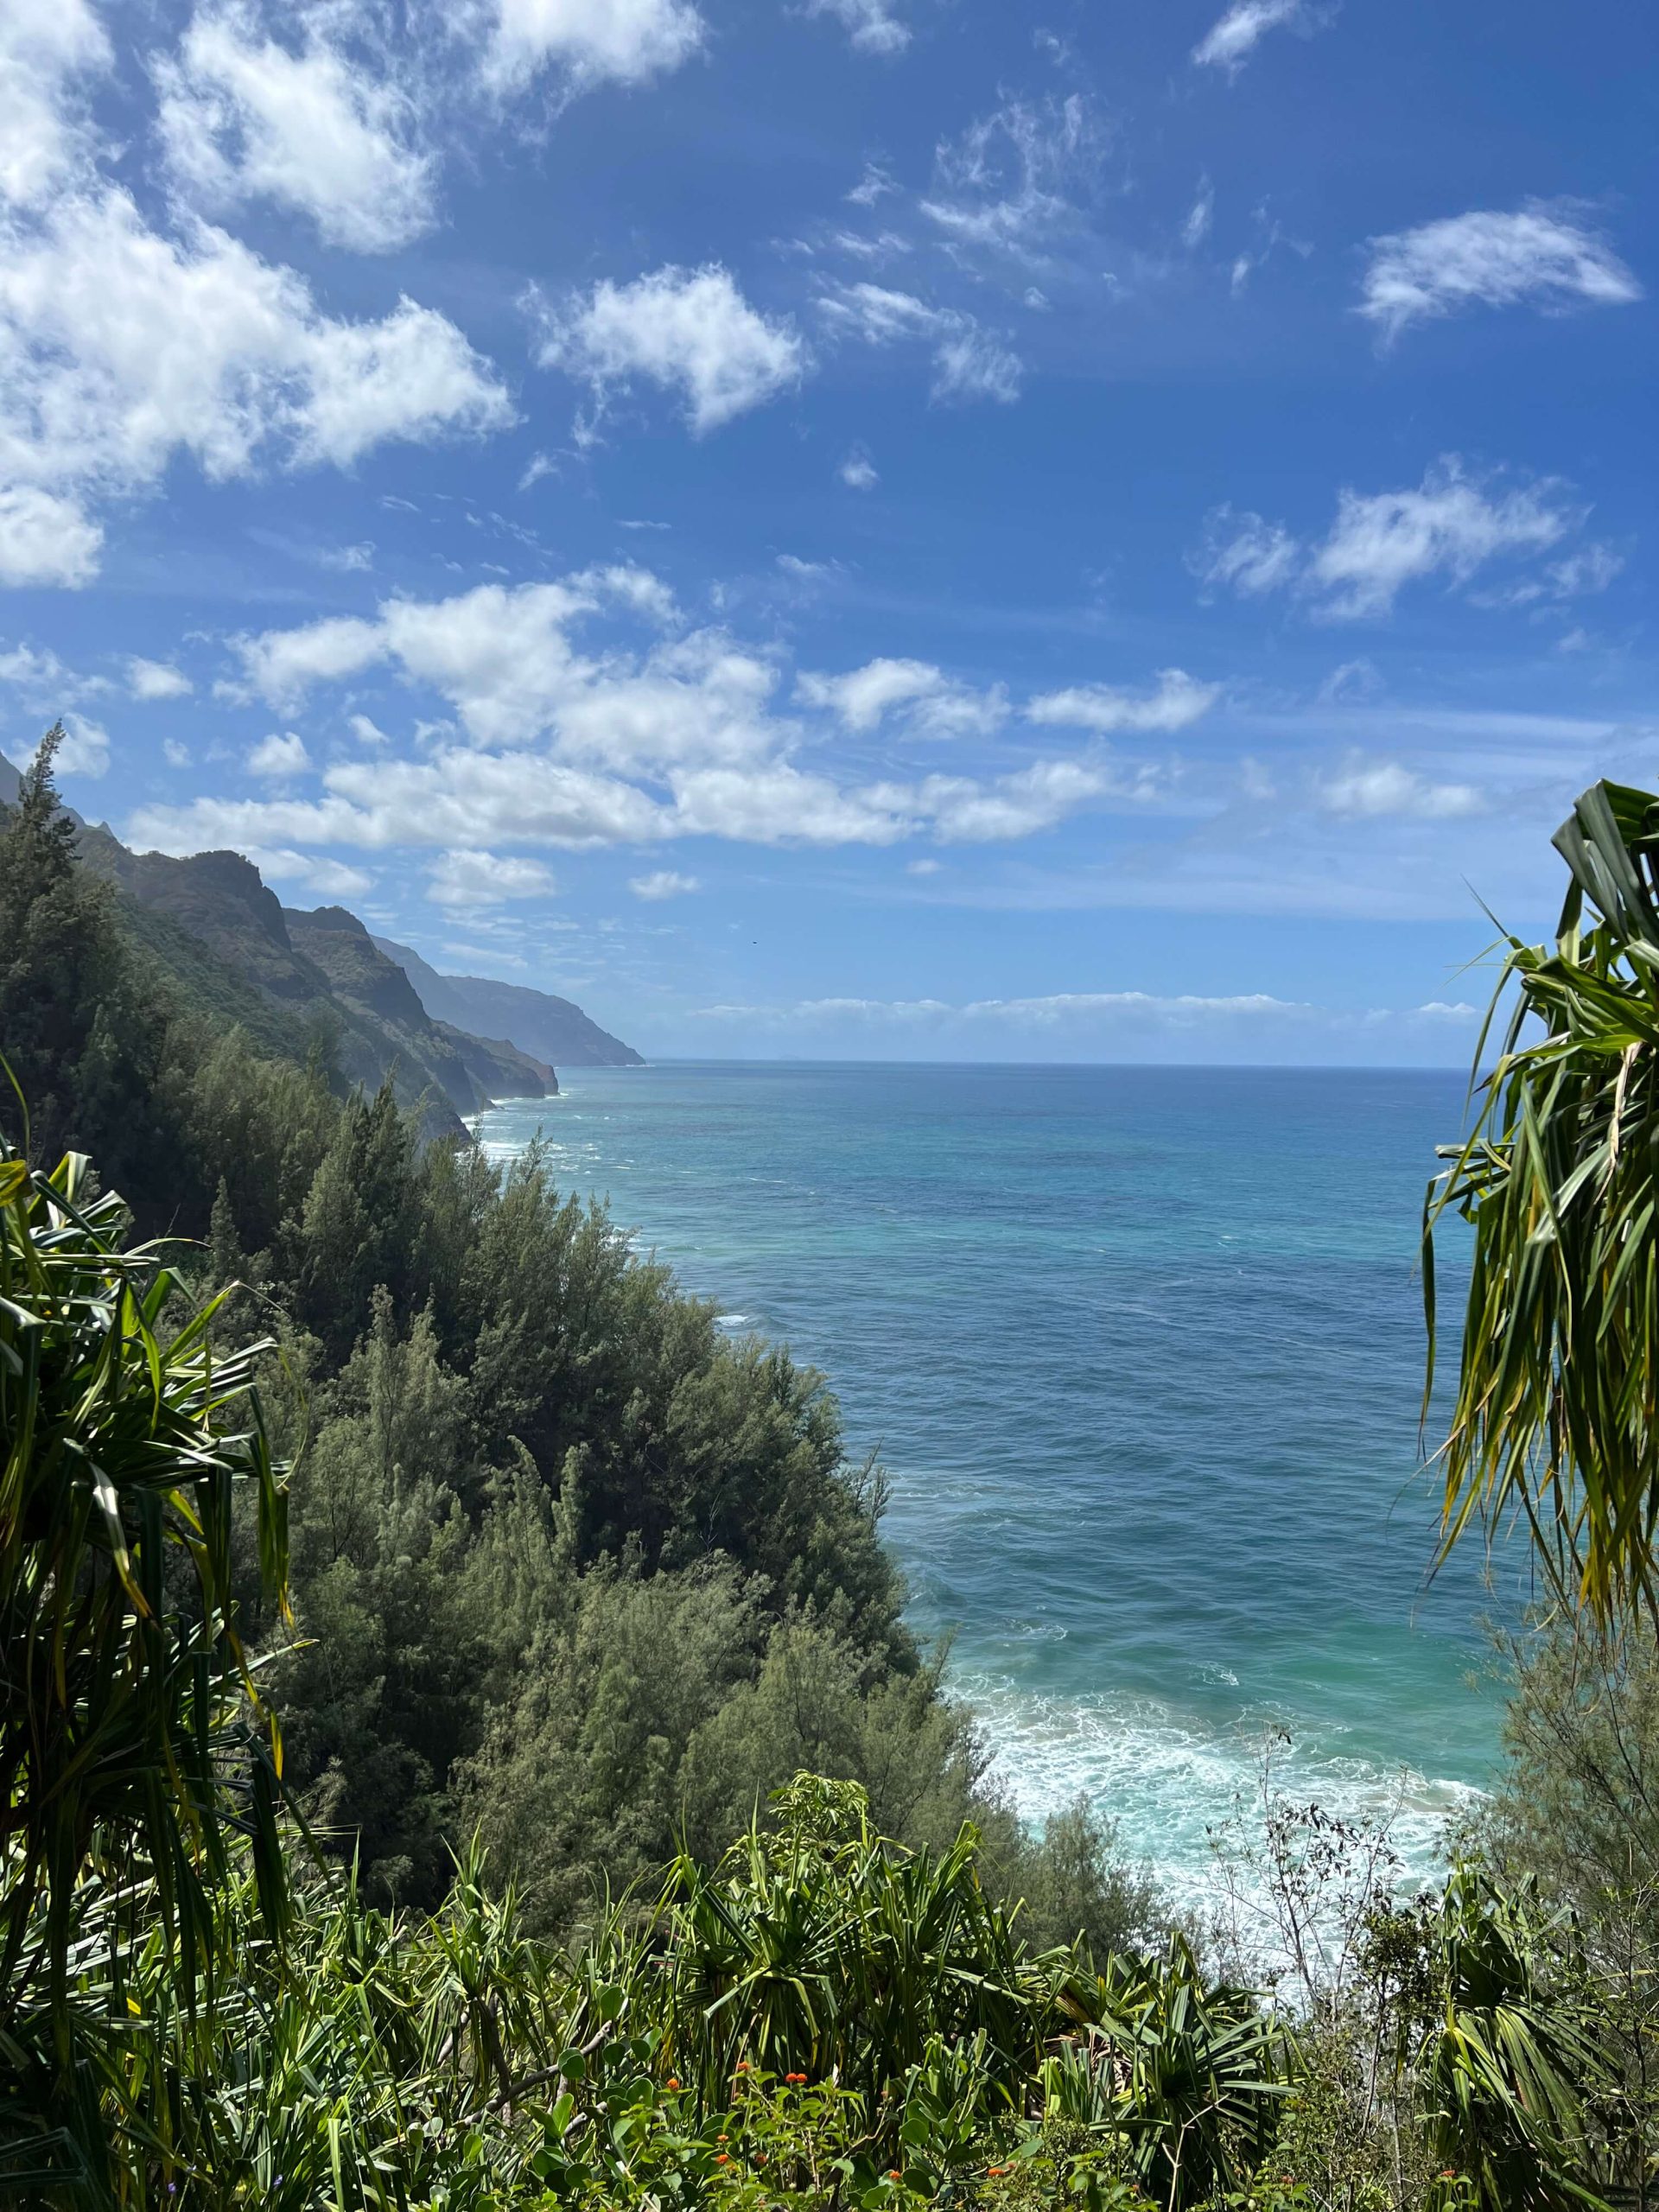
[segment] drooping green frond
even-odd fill
[[[281,1745],[254,1694],[232,1591],[232,1514],[237,1491],[251,1490],[265,1586],[279,1597],[286,1573],[285,1500],[250,1387],[262,1344],[221,1355],[210,1331],[215,1305],[191,1313],[156,1247],[125,1248],[125,1210],[114,1194],[94,1195],[84,1159],[71,1154],[48,1177],[0,1143],[0,2030],[22,2089],[4,2119],[16,2157],[27,2157],[29,2097],[63,2106],[64,2087],[90,2063],[69,1995],[102,1947],[105,1973],[119,1980],[138,1925],[166,1953],[186,2012],[211,1999],[221,1958],[213,1905],[236,1844],[244,1844],[269,1927],[281,1930],[286,1888],[276,1818]],[[131,1901],[142,1890],[154,1903],[136,1918]]]
[[[1481,1048],[1502,1020],[1502,1053],[1484,1082],[1474,1128],[1428,1190],[1424,1226],[1424,1278],[1432,1382],[1437,1321],[1434,1234],[1449,1211],[1472,1224],[1474,1243],[1457,1392],[1443,1458],[1442,1548],[1447,1552],[1478,1519],[1491,1529],[1516,1515],[1528,1524],[1553,1591],[1605,1623],[1638,1604],[1659,1611],[1653,1550],[1659,1522],[1659,798],[1604,782],[1583,795],[1555,842],[1573,875],[1554,949],[1510,940]]]

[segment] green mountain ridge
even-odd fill
[[[76,846],[86,866],[114,887],[124,925],[188,1001],[220,1030],[239,1027],[265,1053],[302,1063],[321,1047],[343,1084],[376,1090],[389,1077],[402,1105],[418,1109],[427,1135],[459,1138],[467,1116],[505,1097],[554,1096],[558,1080],[549,1060],[501,1036],[486,1037],[429,1013],[402,965],[381,951],[361,920],[338,906],[307,911],[284,907],[251,861],[229,849],[180,857],[131,851],[107,828],[67,810],[76,824]],[[0,798],[15,797],[21,773],[0,755]]]
[[[435,1021],[490,1036],[511,1039],[516,1046],[555,1064],[570,1066],[634,1066],[646,1065],[639,1052],[601,1028],[573,1001],[527,987],[477,976],[445,975],[435,969],[410,948],[378,936],[372,940],[378,950],[404,972],[428,1014]]]

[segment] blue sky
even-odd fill
[[[139,846],[249,850],[291,905],[338,898],[437,963],[566,990],[649,1053],[1460,1062],[1471,1047],[1487,904],[1512,928],[1542,934],[1560,899],[1548,832],[1595,775],[1659,783],[1651,603],[1655,410],[1653,33],[1639,8],[1272,0],[1014,9],[969,0],[321,0],[308,7],[9,0],[0,44],[0,747],[19,759],[61,711],[67,795]]]

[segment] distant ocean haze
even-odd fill
[[[911,1578],[911,1622],[924,1637],[952,1636],[949,1681],[981,1713],[1004,1783],[1033,1819],[1086,1792],[1181,1893],[1197,1897],[1212,1878],[1209,1832],[1249,1795],[1266,1738],[1287,1793],[1364,1820],[1399,1804],[1397,1834],[1415,1872],[1433,1871],[1445,1821],[1490,1772],[1498,1718],[1481,1616],[1510,1608],[1475,1548],[1427,1584],[1434,1538],[1433,1484],[1419,1470],[1424,1343],[1417,1256],[1421,1205],[1438,1144],[1458,1135],[1467,1090],[1455,1073],[673,1063],[648,1068],[570,1071],[561,1099],[503,1105],[477,1124],[486,1146],[505,1158],[543,1129],[563,1183],[600,1197],[738,1332],[754,1330],[824,1370],[840,1401],[850,1452],[877,1447],[893,1479],[887,1533]],[[1461,1287],[1453,1252],[1441,1288],[1453,1333]]]

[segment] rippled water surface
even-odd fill
[[[853,1450],[878,1444],[895,1483],[887,1533],[908,1569],[918,1630],[954,1632],[950,1679],[980,1708],[1008,1786],[1033,1815],[1086,1789],[1179,1888],[1200,1885],[1210,1862],[1205,1832],[1249,1786],[1265,1730],[1290,1732],[1282,1777],[1295,1792],[1363,1815],[1404,1790],[1401,1837],[1426,1867],[1444,1814],[1486,1775],[1497,1732],[1494,1699],[1469,1681],[1484,1659],[1477,1615],[1491,1605],[1471,1560],[1422,1587],[1431,1547],[1432,1497],[1415,1473],[1423,1344],[1415,1261],[1418,1215],[1435,1143],[1457,1133],[1465,1084],[1453,1074],[708,1064],[569,1072],[558,1100],[501,1106],[480,1124],[484,1142],[505,1156],[543,1128],[562,1181],[599,1195],[738,1331],[783,1338],[832,1379]]]

